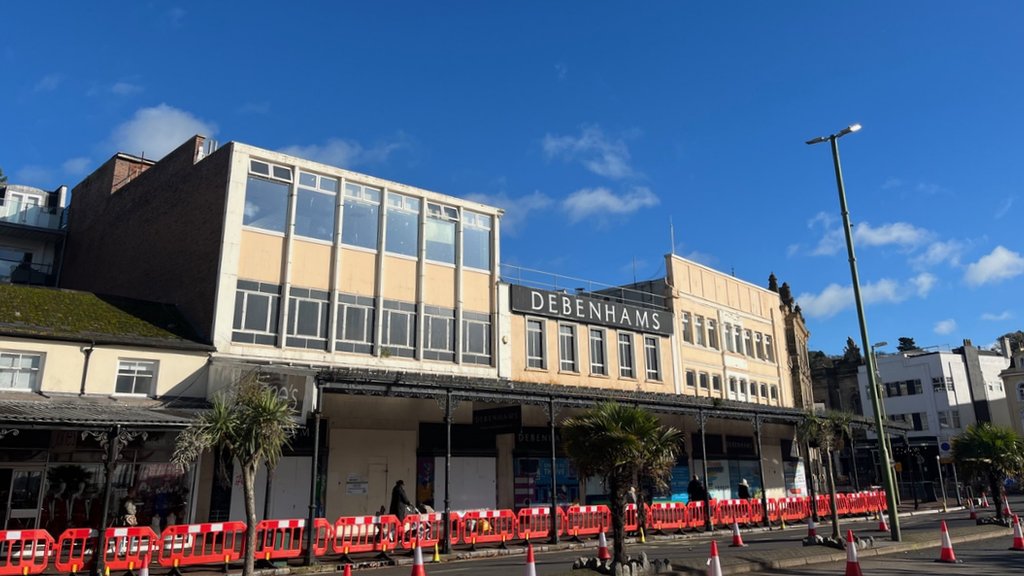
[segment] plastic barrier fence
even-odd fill
[[[517,516],[517,538],[526,541],[545,538],[550,534],[551,522],[550,507],[534,507],[520,509]],[[563,533],[566,525],[565,512],[558,507],[556,520],[559,534]]]
[[[624,506],[624,529],[626,533],[637,532],[639,526],[639,516],[638,509],[636,504],[629,503]],[[610,531],[610,524],[608,528]]]
[[[693,529],[703,529],[706,524],[706,510],[704,505],[704,501],[689,502],[687,506],[688,528]],[[712,509],[714,505],[714,501],[711,501]]]
[[[246,524],[239,521],[218,523],[210,523],[168,526],[161,534],[158,562],[162,567],[173,568],[176,572],[179,567],[209,564],[222,566],[240,560],[244,551]]]
[[[566,511],[567,522],[566,530],[567,534],[575,538],[581,536],[595,536],[603,530],[611,530],[611,511],[606,505],[597,505],[595,506],[570,506]]]
[[[332,553],[341,555],[343,559],[349,560],[349,554],[375,551],[384,554],[398,546],[400,535],[400,524],[398,518],[394,515],[339,517],[334,526],[334,534],[331,540]]]
[[[305,548],[307,538],[304,519],[293,519],[289,520],[263,520],[257,526],[256,558],[268,561],[279,560],[299,557]],[[326,553],[331,535],[331,527],[327,520],[322,518],[316,518],[314,522],[314,531],[313,552],[315,556],[321,556]]]
[[[664,502],[662,503],[655,503],[650,506],[648,513],[648,522],[651,529],[660,533],[664,533],[668,531],[674,531],[679,532],[690,527],[689,522],[688,506],[680,502]]]
[[[160,539],[149,526],[136,526],[133,527],[108,528],[105,533],[106,545],[104,552],[104,566],[111,571],[119,570],[130,571],[149,566],[153,556],[159,545]]]
[[[761,523],[764,517],[764,510],[761,499],[756,498],[751,498],[748,502],[750,507],[749,518],[749,524],[757,524]]]
[[[748,500],[732,499],[718,501],[714,509],[714,520],[716,525],[720,525],[731,526],[734,522],[738,524],[747,524],[750,520],[750,505]]]
[[[412,550],[417,545],[427,548],[439,543],[443,537],[444,526],[443,513],[434,513],[425,514],[409,514],[401,522],[401,529],[400,544],[402,548]]]
[[[501,543],[503,547],[507,541],[516,538],[516,525],[517,517],[509,510],[474,510],[458,513],[458,527],[457,532],[460,536],[457,542],[469,544],[474,547],[479,543]],[[457,543],[453,537],[452,544]]]
[[[2,530],[0,534],[0,575],[21,575],[38,574],[47,568],[51,551],[54,545],[53,539],[46,530]]]
[[[787,522],[794,522],[801,521],[808,516],[807,509],[807,499],[800,497],[790,497],[786,498],[778,499],[777,503],[779,510],[779,515],[781,519]]]
[[[73,574],[80,572],[87,572],[92,568],[95,561],[94,552],[97,548],[99,534],[97,530],[88,528],[72,528],[64,531],[60,536],[55,548],[54,566],[62,573]]]

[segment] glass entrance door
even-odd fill
[[[4,519],[5,529],[18,530],[36,528],[40,506],[40,497],[43,475],[43,468],[0,469],[0,498],[6,495],[7,515]]]

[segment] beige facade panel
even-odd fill
[[[385,255],[384,261],[383,295],[385,299],[407,302],[416,302],[417,262],[411,259]]]
[[[278,285],[283,285],[282,270],[282,262],[285,239],[281,236],[250,230],[243,230],[241,234],[240,251],[238,266],[238,277],[249,280],[265,282]]]
[[[485,313],[490,313],[492,310],[493,291],[491,287],[491,277],[490,273],[481,272],[473,270],[463,269],[462,278],[463,285],[462,296],[464,309],[467,310]]]
[[[344,293],[365,296],[375,296],[376,263],[376,254],[371,252],[342,248],[338,290]]]
[[[454,267],[428,263],[424,263],[424,304],[443,307],[451,309],[455,308],[455,285],[456,271]]]
[[[331,255],[332,250],[329,245],[294,239],[292,246],[292,265],[290,273],[290,282],[293,286],[297,286],[327,291],[330,287]]]

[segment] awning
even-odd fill
[[[189,425],[198,411],[209,406],[203,399],[162,398],[158,399],[97,396],[23,394],[17,393],[5,393],[4,398],[0,398],[0,426],[7,428],[47,428],[54,429],[105,428],[117,425],[128,428],[157,430],[162,429],[182,429]]]

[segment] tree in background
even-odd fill
[[[1010,353],[1017,350],[1024,348],[1024,331],[1017,331],[1004,334],[998,338],[995,344],[995,349],[1001,353],[1007,353],[1003,349],[1003,339],[1008,337],[1010,344]]]
[[[4,175],[2,167],[0,167],[0,186],[6,185],[7,181],[7,177]]]
[[[263,375],[257,370],[246,374],[213,399],[211,409],[201,414],[177,439],[172,461],[182,467],[196,461],[205,451],[218,449],[225,460],[217,464],[222,468],[232,459],[237,460],[241,470],[247,524],[245,558],[243,576],[254,575],[257,519],[255,501],[255,479],[258,467],[265,461],[269,468],[276,466],[283,449],[297,429],[293,412],[288,400],[278,395],[277,391],[265,384]]]
[[[639,407],[610,403],[603,403],[578,416],[566,419],[562,424],[562,433],[565,449],[582,478],[596,476],[602,478],[608,491],[612,518],[613,563],[623,565],[627,560],[625,549],[624,509],[626,493],[631,485],[648,483],[658,488],[666,487],[682,445],[683,433],[676,428],[663,426],[655,416]]]
[[[908,352],[913,351],[919,349],[912,337],[899,337],[898,342],[897,350],[901,352]]]
[[[830,496],[830,512],[832,523],[832,539],[838,542],[841,538],[836,500],[835,474],[833,468],[833,453],[842,450],[851,433],[852,413],[831,411],[823,414],[808,413],[797,427],[797,435],[812,448],[819,448],[825,452],[825,460]]]
[[[953,457],[959,469],[976,481],[986,483],[994,501],[997,519],[1003,520],[1003,501],[1005,497],[1005,482],[1007,478],[1019,478],[1024,476],[1024,439],[1010,428],[995,426],[987,422],[972,425],[961,434],[953,439]]]

